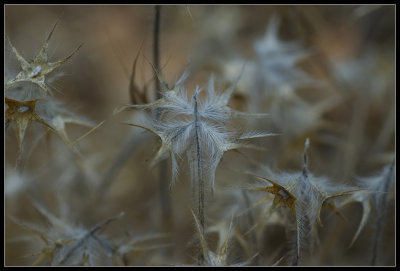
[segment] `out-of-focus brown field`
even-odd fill
[[[350,194],[332,198],[333,206],[321,201],[321,224],[316,222],[312,230],[310,253],[297,264],[323,266],[395,266],[395,172],[387,173],[395,158],[395,5],[389,5],[166,5],[160,7],[159,70],[166,83],[172,88],[187,66],[192,70],[184,85],[190,102],[197,86],[207,89],[208,80],[213,73],[217,93],[225,90],[241,74],[228,103],[229,108],[245,112],[270,114],[265,118],[235,120],[230,129],[273,133],[278,135],[250,139],[256,149],[241,148],[225,152],[215,172],[215,186],[212,194],[206,190],[204,247],[199,241],[198,225],[191,211],[197,214],[196,196],[191,183],[191,163],[184,154],[178,158],[179,175],[171,190],[171,160],[168,154],[163,162],[150,165],[161,145],[160,139],[148,130],[123,124],[127,122],[145,126],[151,113],[139,108],[115,112],[121,105],[150,103],[156,101],[156,79],[153,70],[155,7],[150,5],[4,5],[5,35],[26,61],[33,61],[56,23],[48,48],[48,61],[55,62],[70,55],[79,45],[83,44],[77,53],[44,78],[52,93],[49,97],[33,82],[9,83],[21,70],[20,63],[5,36],[4,63],[5,98],[21,101],[37,100],[37,113],[55,129],[51,129],[32,119],[25,131],[21,151],[17,136],[21,122],[6,119],[10,105],[5,103],[6,126],[5,137],[4,210],[5,266],[48,265],[105,265],[174,266],[206,264],[208,258],[199,261],[199,254],[220,256],[222,265],[242,264],[251,266],[292,265],[293,235],[297,225],[288,206],[277,206],[276,194],[242,188],[272,186],[247,173],[271,179],[270,171],[302,174],[305,140],[309,138],[308,169],[313,175],[327,177],[334,187],[352,187]],[[143,100],[132,100],[131,78],[135,60],[134,87]],[[53,112],[67,117],[64,129],[60,128]],[[84,134],[103,121],[102,125],[81,139]],[[350,245],[360,226],[360,231],[354,243]]]

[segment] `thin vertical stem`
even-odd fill
[[[155,8],[154,29],[154,34],[153,38],[154,42],[153,47],[153,56],[154,66],[157,71],[161,74],[159,62],[159,52],[160,42],[159,38],[160,34],[160,18],[161,6],[156,4]],[[160,99],[162,95],[161,94],[161,87],[160,83],[157,79],[156,82],[156,99]]]
[[[194,102],[195,129],[196,148],[197,154],[197,182],[199,187],[198,192],[198,214],[201,234],[204,236],[205,232],[205,225],[204,204],[204,196],[205,192],[204,181],[202,171],[202,156],[199,136],[199,132],[200,126],[199,128],[198,105],[197,98],[198,92],[198,88],[193,96]],[[202,264],[203,260],[203,256],[200,252],[199,259],[199,264]]]
[[[158,174],[158,182],[160,201],[162,216],[162,222],[164,227],[170,228],[172,222],[171,215],[171,206],[170,199],[168,193],[168,185],[169,181],[168,166],[167,161],[164,160],[159,163]],[[156,4],[155,8],[153,45],[153,57],[154,67],[157,72],[161,75],[160,64],[159,66],[160,60],[159,61],[160,55],[160,24],[161,6]],[[156,80],[155,85],[156,83],[155,91],[156,89],[156,99],[162,98],[161,90],[162,90],[161,84],[159,80]],[[157,109],[155,113],[158,120],[160,117],[160,113]]]

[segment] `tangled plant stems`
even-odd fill
[[[394,7],[389,5],[331,6],[69,6],[6,6],[5,17],[6,24],[4,97],[5,112],[5,263],[9,266],[49,265],[56,266],[248,266],[343,266],[366,265],[390,266],[395,264],[395,150]],[[63,17],[58,19],[60,8],[65,10]],[[66,57],[55,55],[69,51]]]

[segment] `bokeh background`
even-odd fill
[[[309,166],[311,172],[328,177],[334,181],[355,185],[357,177],[378,176],[384,166],[391,163],[395,155],[395,5],[303,5],[254,5],[248,6],[168,5],[161,8],[160,41],[159,45],[161,73],[170,87],[180,77],[190,59],[192,73],[185,85],[192,92],[196,85],[205,86],[210,75],[214,73],[217,86],[226,87],[238,75],[244,63],[245,70],[230,102],[231,107],[244,111],[270,113],[270,119],[248,123],[242,127],[278,133],[282,136],[255,140],[255,144],[264,147],[266,151],[243,151],[244,156],[234,153],[225,153],[216,174],[217,192],[208,202],[207,213],[210,226],[229,220],[233,212],[238,214],[257,201],[263,195],[234,188],[252,182],[244,172],[261,172],[261,164],[287,171],[301,171],[304,140],[310,137]],[[106,122],[77,145],[83,156],[78,158],[58,136],[45,136],[45,130],[35,123],[28,128],[24,143],[27,151],[23,156],[23,168],[14,168],[18,147],[14,131],[9,128],[5,133],[5,265],[29,265],[39,256],[23,257],[44,248],[42,240],[14,223],[10,217],[38,225],[46,224],[32,202],[38,202],[50,211],[75,225],[90,227],[123,211],[124,217],[110,224],[103,232],[109,239],[165,233],[168,237],[154,240],[145,249],[129,254],[124,262],[130,265],[192,265],[196,259],[194,245],[196,229],[190,210],[190,191],[188,175],[183,168],[179,181],[168,195],[170,208],[167,215],[162,207],[157,169],[148,167],[157,150],[157,139],[140,129],[122,125],[120,121],[133,121],[141,116],[142,112],[128,111],[111,118],[112,111],[122,104],[130,103],[129,85],[133,62],[140,50],[134,82],[141,91],[145,89],[148,102],[154,101],[156,91],[152,68],[146,60],[153,61],[153,39],[155,7],[148,5],[5,5],[5,33],[25,58],[33,60],[54,24],[59,22],[49,45],[50,59],[57,60],[66,56],[82,43],[83,48],[47,80],[55,96],[67,110],[93,123]],[[262,74],[270,72],[255,64],[260,58],[254,43],[263,38],[273,16],[279,18],[278,36],[281,41],[292,42],[305,51],[293,67],[305,72],[320,83],[309,86],[294,86],[292,90],[305,104],[277,96],[257,96],[259,86],[247,74],[249,70]],[[348,248],[360,221],[363,209],[358,202],[340,208],[347,222],[324,211],[325,226],[320,229],[320,246],[311,265],[368,265],[372,227],[366,227],[354,245]],[[250,265],[272,265],[285,254],[286,238],[282,225],[264,223],[260,206],[252,209],[253,223],[241,221],[245,215],[235,218],[235,233],[230,246],[229,263],[242,262],[254,256],[249,230],[254,224],[258,242],[258,254]],[[394,188],[390,192],[379,265],[395,265]],[[5,39],[5,78],[15,75],[19,69],[18,63]],[[72,124],[66,127],[70,138],[75,139],[87,132],[87,128]],[[207,235],[211,248],[215,248],[223,230],[217,230]],[[336,102],[316,111],[308,109],[333,96]],[[127,146],[133,147],[124,160],[120,157]]]

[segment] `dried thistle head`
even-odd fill
[[[203,172],[203,178],[208,180],[210,187],[214,187],[214,177],[216,168],[224,152],[241,147],[251,147],[246,141],[253,138],[267,136],[272,134],[255,132],[246,133],[234,128],[229,128],[228,125],[233,119],[240,118],[264,117],[264,114],[248,114],[231,109],[227,104],[234,89],[235,83],[222,93],[217,93],[214,88],[214,80],[212,75],[206,89],[206,97],[201,100],[202,89],[197,86],[193,96],[188,99],[188,92],[184,87],[184,82],[189,75],[189,71],[187,69],[172,89],[169,89],[161,77],[159,79],[163,86],[162,98],[150,104],[142,105],[132,105],[126,107],[146,109],[152,112],[153,116],[149,124],[144,125],[130,124],[146,129],[161,138],[161,146],[156,156],[153,160],[153,165],[170,154],[172,164],[172,186],[177,178],[178,172],[178,159],[186,154],[190,169],[192,182],[196,183],[199,170]]]
[[[308,171],[307,165],[308,161],[307,150],[309,146],[309,141],[307,138],[303,155],[304,163],[302,172],[294,173],[275,173],[268,169],[268,178],[257,176],[256,177],[263,180],[268,183],[272,184],[272,186],[260,187],[243,187],[247,189],[263,191],[270,193],[274,195],[274,204],[276,207],[285,206],[289,208],[295,220],[297,232],[297,254],[299,255],[302,249],[308,250],[312,244],[312,236],[315,236],[315,227],[317,222],[322,225],[320,217],[321,209],[326,208],[330,209],[338,213],[336,206],[333,200],[338,197],[350,195],[359,189],[345,185],[335,184],[325,177],[317,177]]]
[[[36,111],[36,106],[37,100],[25,101],[23,102],[5,97],[5,102],[8,107],[5,112],[5,123],[6,129],[11,122],[15,123],[15,127],[19,146],[19,153],[22,149],[22,145],[25,134],[25,132],[31,121],[36,121],[49,128],[54,131],[54,129],[51,125],[38,115]]]
[[[307,56],[307,51],[302,49],[299,45],[293,42],[286,42],[279,40],[278,33],[280,21],[279,17],[273,16],[270,20],[264,37],[254,43],[254,48],[257,55],[257,60],[258,72],[256,80],[263,87],[262,91],[267,95],[276,95],[283,97],[291,98],[291,96],[295,96],[294,89],[301,85],[313,83],[315,85],[316,81],[303,71],[295,66],[299,60]]]
[[[98,233],[103,229],[111,222],[122,217],[123,213],[117,216],[109,218],[91,228],[87,229],[69,222],[65,217],[61,218],[57,217],[40,204],[34,202],[34,205],[46,221],[47,227],[41,227],[28,223],[13,219],[16,223],[31,232],[43,241],[44,247],[39,251],[26,256],[26,257],[35,256],[39,256],[33,263],[34,266],[39,264],[60,266],[67,265],[113,265],[114,255],[116,248],[110,239]]]
[[[93,124],[85,119],[75,116],[60,106],[60,103],[50,99],[46,99],[22,101],[12,99],[5,97],[5,101],[7,108],[5,112],[5,123],[6,129],[13,122],[15,127],[18,141],[19,151],[19,155],[21,154],[23,142],[26,130],[32,121],[38,122],[45,126],[62,138],[74,152],[79,154],[79,151],[73,146],[78,142],[100,126],[104,122],[101,122],[92,128]],[[66,123],[71,123],[88,127],[92,127],[88,132],[74,141],[71,141],[66,131]]]
[[[361,219],[359,225],[355,234],[349,246],[349,247],[353,245],[359,236],[362,231],[366,226],[371,216],[381,213],[385,212],[384,207],[385,205],[383,201],[385,201],[389,192],[390,187],[395,179],[395,166],[394,168],[395,163],[393,159],[393,163],[384,167],[379,175],[368,177],[357,177],[358,185],[364,188],[365,190],[355,192],[349,197],[345,200],[340,203],[340,207],[342,207],[353,202],[357,202],[362,204],[363,211]]]
[[[61,60],[54,62],[50,62],[48,59],[48,44],[50,40],[57,25],[56,22],[52,29],[45,42],[42,46],[39,52],[32,61],[27,61],[18,51],[12,44],[7,36],[7,40],[11,48],[18,60],[20,64],[22,70],[12,79],[6,82],[5,85],[8,88],[14,85],[19,82],[30,82],[40,87],[48,96],[51,92],[47,85],[45,81],[47,75],[67,61],[80,49],[82,45],[79,46],[75,51],[65,58]]]

